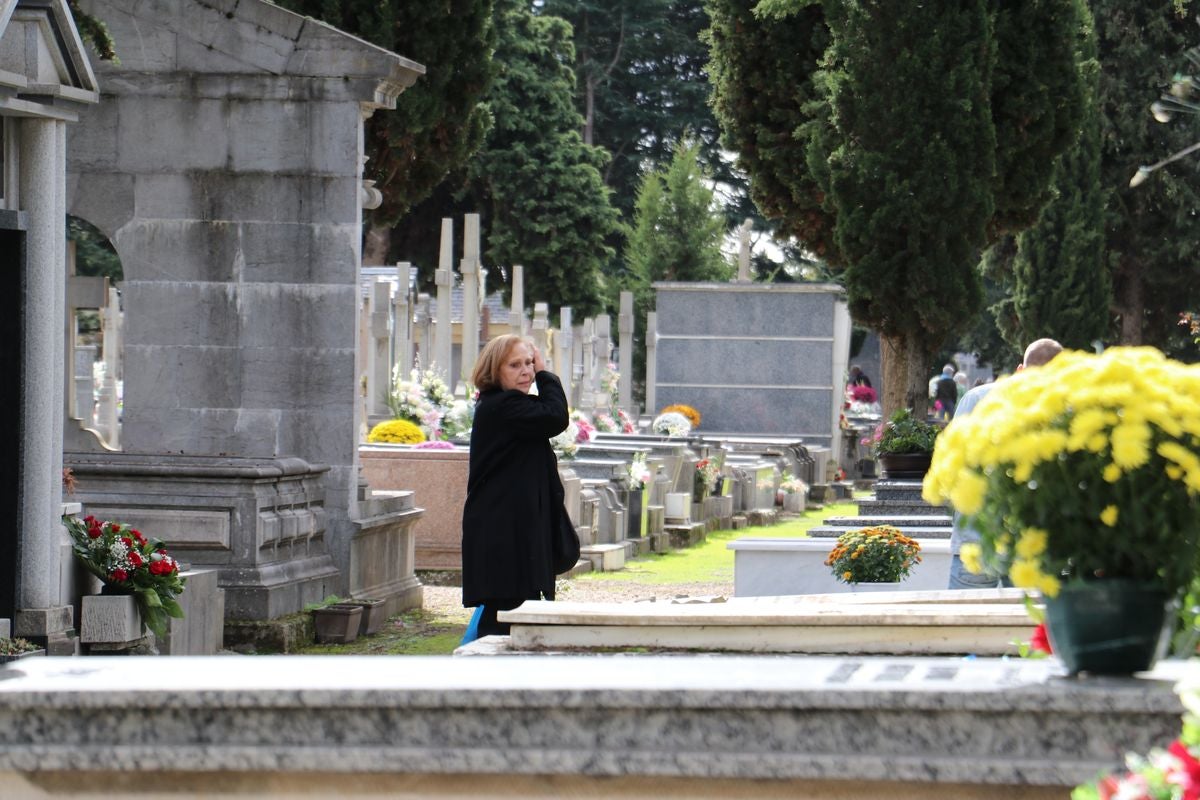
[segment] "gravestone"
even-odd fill
[[[807,444],[840,449],[839,420],[850,333],[850,319],[842,288],[831,284],[658,283],[654,333],[653,370],[648,366],[648,386],[652,380],[655,409],[676,403],[688,404],[702,413],[704,431],[796,435]]]

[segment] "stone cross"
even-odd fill
[[[522,336],[526,336],[526,321],[524,309],[523,274],[523,266],[515,264],[512,268],[512,287],[510,321],[511,333]],[[544,351],[544,344],[538,346]]]
[[[461,381],[468,382],[472,373],[478,353],[480,301],[479,296],[480,251],[479,214],[466,214],[464,221],[464,240],[463,257],[460,262],[460,271],[463,283],[463,309],[461,347]]]
[[[558,376],[563,383],[569,399],[572,395],[573,375],[573,363],[572,308],[568,306],[560,307],[559,338],[557,345],[557,354],[558,358],[556,367]]]
[[[392,313],[393,319],[393,362],[402,374],[407,374],[413,365],[412,312],[410,305],[411,279],[411,264],[407,262],[399,262],[396,267],[398,279],[395,294],[392,299],[393,305]]]
[[[596,361],[596,367],[593,373],[592,389],[595,396],[595,406],[600,409],[608,409],[611,405],[611,399],[607,391],[602,387],[602,377],[607,373],[611,354],[611,323],[610,316],[606,314],[596,316],[595,325],[594,357]]]
[[[747,218],[738,229],[739,239],[738,268],[737,282],[748,282],[752,281],[750,270],[750,235],[753,224],[753,219]]]
[[[646,331],[645,335],[646,357],[645,367],[646,371],[645,397],[646,409],[647,414],[654,414],[657,407],[656,396],[656,362],[657,326],[656,311],[649,311],[647,315]]]
[[[619,365],[619,403],[621,408],[632,413],[632,387],[634,321],[634,300],[632,292],[622,291],[619,296],[618,341],[620,360]]]
[[[587,317],[583,322],[580,340],[581,347],[582,375],[580,381],[580,387],[577,405],[580,409],[590,413],[594,405],[595,392],[594,385],[594,368],[595,324],[593,319]]]
[[[534,343],[545,359],[549,368],[553,362],[549,348],[549,330],[548,303],[535,303],[531,334]]]
[[[451,296],[454,280],[452,265],[453,233],[453,219],[442,218],[439,258],[439,266],[435,274],[435,283],[437,288],[436,333],[432,348],[426,346],[426,340],[422,338],[422,366],[428,369],[435,364],[440,373],[449,383],[453,382],[450,373],[452,361],[452,305]]]
[[[427,364],[437,358],[431,354],[434,346],[431,313],[431,296],[425,293],[418,294],[414,315],[414,324],[419,344],[419,356],[422,364]]]
[[[390,333],[389,329],[391,298],[391,286],[388,280],[378,276],[372,281],[369,299],[369,330],[370,342],[367,353],[367,408],[369,416],[378,417],[387,415],[388,409],[386,400],[390,387],[390,364],[389,353]]]

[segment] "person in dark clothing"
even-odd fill
[[[497,611],[515,608],[528,599],[554,599],[555,574],[552,542],[558,526],[571,524],[564,507],[564,491],[557,469],[557,461],[548,439],[564,431],[569,424],[567,400],[558,377],[547,371],[541,353],[529,342],[515,334],[493,338],[483,349],[471,377],[480,393],[475,408],[470,447],[468,486],[463,515],[462,560],[463,606],[483,606],[477,636],[509,633],[509,625],[496,621]],[[537,395],[529,394],[530,386],[536,382]]]
[[[849,369],[848,386],[861,386],[872,387],[871,382],[866,374],[862,372],[861,367],[857,365],[852,365]]]
[[[943,368],[941,378],[936,382],[935,399],[941,404],[940,418],[948,420],[953,418],[958,396],[958,385],[954,379],[955,370],[953,365],[948,364]]]

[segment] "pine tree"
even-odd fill
[[[725,222],[714,205],[714,195],[699,164],[700,147],[698,143],[684,141],[677,145],[671,163],[664,169],[647,172],[638,191],[634,221],[626,252],[626,268],[620,288],[634,292],[636,320],[645,320],[647,312],[654,308],[653,283],[659,281],[683,281],[687,282],[724,281],[732,277],[732,267],[721,250]],[[634,362],[635,375],[641,376],[644,366],[644,326],[635,325]]]

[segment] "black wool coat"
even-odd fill
[[[570,524],[564,506],[564,492],[549,439],[567,429],[569,422],[567,401],[558,377],[548,371],[536,372],[538,395],[528,395],[516,390],[493,389],[480,393],[475,410],[470,444],[468,492],[463,515],[462,560],[463,605],[470,608],[490,599],[553,599],[555,577],[552,552],[552,535],[560,524]]]

